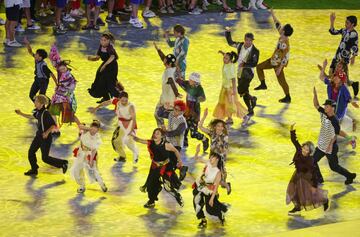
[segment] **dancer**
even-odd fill
[[[205,101],[206,99],[204,91],[201,85],[200,77],[199,73],[194,72],[189,76],[189,80],[187,81],[180,77],[177,77],[176,81],[180,86],[187,94],[186,99],[186,105],[187,109],[185,113],[185,117],[187,122],[187,128],[185,132],[184,143],[184,147],[188,147],[188,140],[187,136],[190,129],[190,134],[192,138],[196,138],[197,140],[201,140],[203,144],[203,150],[205,153],[209,146],[209,139],[198,131],[198,123],[200,119],[200,103]]]
[[[269,69],[274,68],[279,83],[285,93],[285,97],[279,100],[279,102],[284,103],[290,103],[291,99],[288,85],[286,81],[283,69],[288,65],[290,47],[289,42],[289,38],[293,33],[293,29],[290,24],[285,24],[283,27],[276,17],[272,9],[271,8],[271,13],[277,29],[280,35],[276,48],[271,58],[266,60],[256,66],[258,76],[261,83],[255,90],[266,90],[267,88],[265,81],[264,69]]]
[[[100,122],[96,120],[94,120],[89,127],[81,126],[82,134],[80,137],[80,146],[74,149],[73,153],[74,153],[75,160],[73,165],[70,169],[70,174],[72,178],[76,181],[79,186],[77,190],[78,193],[82,193],[85,192],[85,177],[84,172],[86,172],[91,184],[95,181],[98,182],[103,192],[107,192],[107,188],[102,179],[98,170],[98,149],[102,142],[99,134]]]
[[[186,106],[184,102],[180,100],[174,101],[174,110],[166,113],[162,114],[162,117],[168,118],[168,125],[167,129],[163,124],[161,127],[166,137],[166,140],[170,142],[180,153],[183,148],[184,137],[187,126],[185,117],[183,115],[186,109]],[[171,153],[170,160],[170,164],[175,172],[177,165],[177,159],[175,153]],[[188,167],[186,166],[181,166],[177,168],[179,168],[180,172],[179,177],[180,181],[184,180]]]
[[[160,99],[156,107],[154,115],[157,123],[158,127],[164,126],[164,120],[161,114],[168,113],[173,110],[175,98],[182,96],[179,93],[175,82],[176,60],[175,56],[173,54],[169,54],[165,56],[163,52],[158,47],[154,41],[154,46],[158,53],[160,58],[164,64],[165,68],[164,72],[162,76],[162,92],[160,96]]]
[[[190,43],[188,38],[185,35],[185,28],[181,25],[178,24],[174,26],[173,31],[174,33],[175,41],[171,41],[169,37],[169,31],[165,31],[165,37],[169,47],[174,47],[174,54],[176,58],[176,62],[181,71],[181,75],[184,79],[185,78],[186,66],[186,58],[189,46]]]
[[[343,66],[336,66],[335,72],[329,80],[328,76],[324,73],[327,65],[327,60],[325,59],[321,68],[320,75],[320,79],[327,85],[327,89],[328,99],[333,99],[336,103],[336,107],[335,112],[336,116],[340,123],[342,130],[347,130],[346,128],[350,127],[353,128],[353,124],[355,121],[347,115],[348,109],[347,111],[348,103],[351,103],[355,108],[359,108],[359,106],[354,100],[353,102],[349,91],[343,83],[347,82],[346,81],[346,74],[340,71]],[[354,148],[355,142],[355,137],[349,137]],[[342,60],[338,64],[342,65]]]
[[[161,117],[168,118],[168,125],[167,129],[164,124],[161,127],[165,137],[167,141],[171,143],[179,152],[180,154],[183,147],[184,136],[187,126],[185,117],[183,115],[185,111],[186,107],[185,103],[180,100],[174,101],[174,107],[173,111],[163,111],[163,114],[161,114]],[[175,153],[170,153],[169,159],[170,159],[169,163],[169,167],[175,172],[178,167],[179,171],[179,180],[181,181],[185,179],[187,170],[188,170],[188,166],[181,165],[181,166],[178,165],[177,158]],[[146,183],[140,187],[140,191],[146,192]]]
[[[204,127],[204,122],[208,114],[208,110],[207,107],[204,111],[203,117],[200,120],[199,125],[199,129],[210,137],[210,151],[221,155],[221,162],[222,166],[220,167],[221,175],[221,183],[220,181],[221,186],[226,188],[228,196],[231,192],[231,184],[228,182],[226,182],[227,172],[225,167],[228,150],[228,133],[226,124],[223,120],[217,119],[212,120],[207,128]]]
[[[28,154],[28,159],[31,166],[30,170],[24,173],[25,175],[30,176],[35,176],[38,174],[38,170],[39,166],[37,164],[36,151],[40,148],[42,155],[42,160],[46,163],[57,168],[61,168],[64,174],[67,170],[68,166],[68,161],[51,157],[49,153],[52,142],[52,131],[55,127],[55,122],[48,111],[46,109],[48,102],[48,98],[43,95],[39,95],[34,98],[35,111],[33,115],[23,113],[18,109],[14,111],[18,114],[23,117],[31,119],[33,118],[37,119],[37,129],[36,134],[30,146]]]
[[[96,77],[90,88],[88,90],[90,95],[95,98],[103,98],[96,103],[101,103],[110,99],[110,98],[118,96],[119,91],[116,88],[117,84],[118,66],[117,60],[118,56],[115,50],[114,45],[115,39],[111,33],[103,33],[100,40],[100,45],[96,55],[94,56],[88,56],[88,60],[93,61],[97,61],[100,59],[103,61],[96,73]]]
[[[335,115],[335,108],[336,104],[332,99],[327,99],[324,104],[324,108],[319,105],[317,94],[315,86],[313,91],[314,95],[313,102],[315,108],[319,111],[321,120],[321,127],[318,141],[318,145],[315,150],[314,157],[314,163],[317,180],[319,183],[323,183],[324,181],[319,168],[318,163],[322,157],[326,156],[331,170],[332,170],[346,177],[345,185],[352,184],[356,176],[356,173],[351,173],[347,170],[338,164],[338,158],[337,154],[338,150],[338,146],[336,142],[336,135],[340,135],[340,129],[339,122]]]
[[[164,134],[161,128],[157,128],[153,131],[152,138],[148,140],[141,139],[135,136],[134,133],[131,134],[134,138],[135,141],[143,144],[147,144],[148,150],[152,161],[148,176],[146,182],[146,188],[148,195],[148,202],[143,206],[146,208],[153,208],[155,205],[155,201],[158,201],[158,195],[162,189],[161,184],[166,191],[173,196],[182,208],[184,204],[181,196],[178,191],[181,185],[181,183],[178,178],[176,174],[173,170],[169,164],[170,160],[171,152],[175,153],[179,167],[182,166],[182,162],[180,158],[180,154],[176,148],[164,139]]]
[[[237,90],[240,96],[243,97],[244,102],[246,105],[248,110],[248,114],[244,118],[243,125],[246,125],[247,123],[254,114],[254,108],[256,105],[257,97],[250,95],[249,90],[250,83],[254,76],[254,68],[257,64],[259,59],[259,51],[253,43],[254,37],[253,33],[246,33],[244,38],[244,42],[234,42],[231,37],[231,30],[228,26],[225,32],[225,36],[227,41],[229,45],[237,49],[238,57],[239,55],[238,62],[238,72],[237,70],[238,85]]]
[[[113,97],[115,98],[103,102],[95,108],[90,111],[94,114],[99,108],[107,106],[111,104],[115,105],[115,112],[118,118],[118,126],[113,133],[112,139],[112,143],[113,149],[120,155],[116,158],[114,158],[114,161],[126,162],[125,145],[132,151],[133,155],[133,162],[134,164],[138,162],[139,151],[133,138],[130,134],[132,133],[136,133],[137,127],[135,106],[128,100],[129,97],[127,92],[121,92],[118,97]]]
[[[77,82],[74,77],[71,73],[71,69],[69,67],[69,61],[61,60],[59,53],[55,45],[52,45],[49,57],[53,65],[56,69],[58,74],[57,86],[56,86],[54,95],[52,96],[51,103],[49,111],[56,122],[56,116],[61,116],[59,124],[68,123],[75,122],[80,127],[81,123],[75,114],[77,108],[77,104],[74,92]],[[58,132],[58,128],[54,130]]]
[[[336,17],[335,13],[330,13],[330,28],[329,30],[330,34],[335,35],[341,34],[342,38],[338,48],[334,57],[331,64],[329,72],[330,76],[334,72],[336,65],[342,59],[347,66],[349,64],[353,65],[355,61],[355,58],[358,54],[358,34],[355,28],[357,24],[357,20],[356,16],[347,16],[345,24],[345,28],[337,30],[334,28],[334,24]],[[346,66],[347,82],[347,86],[352,86],[354,93],[354,97],[357,97],[359,90],[359,82],[354,82],[349,79],[349,72]]]
[[[290,132],[291,140],[295,147],[296,151],[293,160],[294,161],[290,164],[294,164],[296,169],[293,174],[287,188],[286,202],[287,206],[292,201],[295,207],[289,211],[289,215],[293,214],[302,210],[305,209],[306,211],[323,206],[325,212],[329,206],[329,201],[327,197],[327,191],[321,189],[318,185],[316,181],[316,177],[314,171],[313,161],[314,145],[311,141],[307,141],[301,145],[298,141],[296,136],[296,132],[294,129],[295,123],[291,125]]]
[[[37,48],[36,53],[33,53],[30,43],[27,38],[26,36],[24,39],[24,44],[26,45],[28,53],[35,59],[35,73],[34,71],[35,76],[34,81],[31,87],[29,94],[30,99],[34,102],[34,98],[39,91],[39,94],[46,95],[46,93],[48,86],[50,75],[57,85],[57,81],[55,75],[51,72],[46,63],[44,60],[47,58],[47,54],[46,50],[42,49],[38,49]]]
[[[242,118],[247,114],[247,110],[242,106],[238,99],[236,92],[236,84],[235,77],[236,79],[235,68],[234,63],[237,62],[238,56],[234,51],[225,53],[223,51],[219,51],[223,56],[223,61],[224,63],[222,73],[222,87],[220,92],[219,99],[218,103],[215,108],[213,114],[214,118],[223,119],[227,118],[226,124],[233,124],[232,116],[234,113],[237,117]]]
[[[207,225],[207,221],[203,209],[205,205],[206,209],[206,212],[210,215],[218,217],[222,225],[224,225],[225,219],[224,215],[227,211],[228,207],[219,201],[218,189],[221,179],[221,156],[217,153],[211,152],[208,160],[199,160],[200,145],[198,145],[196,149],[195,159],[204,163],[207,163],[202,174],[196,181],[193,185],[193,204],[197,218],[201,220],[201,221],[198,225],[199,228],[205,228]]]

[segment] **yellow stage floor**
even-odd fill
[[[285,71],[290,88],[293,102],[288,106],[277,102],[283,95],[273,71],[266,72],[268,91],[251,92],[259,98],[252,125],[245,129],[240,129],[240,120],[236,120],[231,132],[231,146],[227,168],[234,192],[228,197],[223,189],[219,199],[231,205],[224,228],[215,220],[209,222],[208,228],[202,231],[197,229],[198,222],[193,211],[191,185],[194,179],[188,174],[181,192],[186,205],[181,209],[168,194],[162,193],[154,210],[143,209],[143,205],[147,200],[147,196],[138,190],[146,178],[150,161],[146,147],[140,144],[140,162],[135,166],[130,161],[122,165],[113,163],[113,159],[116,155],[110,144],[111,135],[116,123],[110,108],[99,111],[97,115],[105,125],[102,131],[103,144],[100,149],[100,171],[110,191],[104,194],[96,184],[88,185],[85,195],[77,195],[75,182],[67,175],[40,162],[39,176],[34,180],[22,174],[29,168],[27,153],[34,131],[33,123],[14,114],[15,107],[30,113],[32,106],[27,95],[33,79],[34,64],[25,48],[13,49],[0,48],[0,199],[0,236],[229,236],[261,236],[314,226],[360,219],[360,206],[359,177],[352,186],[345,186],[343,177],[330,171],[325,157],[320,164],[325,180],[323,188],[328,190],[331,201],[330,210],[324,213],[321,208],[310,212],[303,212],[300,217],[289,217],[286,212],[293,207],[285,205],[285,190],[295,167],[287,165],[291,162],[294,150],[289,138],[288,125],[297,122],[297,131],[300,141],[311,140],[316,143],[320,125],[319,115],[312,105],[312,86],[317,86],[321,102],[326,98],[326,88],[319,80],[316,64],[321,63],[324,58],[332,59],[341,37],[328,34],[330,10],[277,10],[277,16],[283,23],[288,22],[294,26],[294,34],[291,38],[291,56],[289,65]],[[119,79],[124,85],[137,109],[138,133],[140,137],[149,137],[156,124],[153,118],[153,112],[159,97],[163,67],[152,45],[152,40],[159,40],[158,45],[166,52],[171,52],[162,37],[162,29],[178,22],[184,23],[190,16],[178,16],[174,18],[152,19],[147,22],[147,31],[137,31],[126,26],[111,30],[121,41],[116,41],[116,49],[119,55]],[[221,81],[222,58],[217,50],[230,50],[223,35],[224,25],[233,24],[233,38],[241,40],[246,32],[254,32],[255,44],[260,51],[260,61],[267,59],[272,53],[278,36],[275,29],[267,21],[255,23],[256,15],[250,13],[227,15],[211,13],[192,18],[203,24],[191,28],[187,73],[195,71],[200,72],[207,99],[202,108],[208,107],[211,114],[217,102]],[[82,32],[56,38],[49,34],[39,36],[31,35],[33,49],[42,47],[49,49],[51,43],[57,41],[63,59],[72,59],[73,73],[78,81],[76,92],[78,103],[78,117],[84,122],[90,123],[94,117],[86,110],[96,105],[95,99],[89,97],[87,91],[93,80],[99,63],[86,61],[86,55],[97,51],[98,32],[86,33]],[[71,152],[77,141],[77,128],[73,125],[63,127],[61,137],[54,142],[51,154],[72,161]],[[341,146],[340,153],[340,163],[351,171],[360,173],[359,150]],[[342,27],[348,14],[360,15],[360,11],[343,11],[337,11],[336,27]],[[192,155],[197,142],[190,139],[190,146],[183,161],[193,167]],[[350,69],[351,78],[358,80],[360,73],[360,58]],[[192,172],[195,178],[201,171],[201,165],[196,165]],[[256,75],[250,89],[258,85],[258,80]],[[47,94],[52,95],[54,87],[51,82]],[[358,120],[359,110],[350,109]],[[130,42],[131,37],[137,38],[136,44]],[[354,221],[351,227],[359,226]],[[3,27],[0,34],[4,38]],[[356,231],[352,236],[359,236]]]

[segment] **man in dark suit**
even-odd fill
[[[231,35],[230,28],[226,27],[225,36],[227,41],[230,46],[237,48],[237,52],[239,57],[238,62],[238,70],[237,74],[238,80],[238,85],[237,87],[239,95],[242,97],[248,109],[248,114],[244,118],[243,125],[245,125],[254,114],[253,110],[256,105],[256,97],[250,95],[249,90],[250,83],[254,76],[254,68],[257,65],[259,57],[259,50],[253,45],[254,35],[251,33],[246,33],[244,38],[244,42],[237,42],[233,41]]]

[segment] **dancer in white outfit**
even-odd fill
[[[94,112],[101,107],[107,106],[111,104],[115,104],[115,111],[118,118],[118,126],[115,130],[113,134],[112,141],[112,145],[114,149],[120,156],[113,160],[118,161],[125,162],[126,160],[125,145],[132,151],[133,155],[133,162],[137,164],[139,153],[138,148],[132,136],[128,135],[132,133],[136,134],[137,125],[136,122],[136,114],[134,105],[128,101],[128,93],[124,91],[120,93],[118,98],[114,97],[114,98],[107,101],[103,102],[98,106],[91,111]]]
[[[198,225],[199,228],[205,228],[207,225],[207,221],[203,210],[205,205],[206,211],[209,215],[218,217],[222,225],[224,225],[225,219],[224,215],[228,209],[227,205],[224,204],[219,201],[218,189],[221,179],[221,171],[220,171],[222,159],[220,154],[213,152],[210,153],[210,160],[199,160],[200,145],[198,145],[196,149],[196,153],[194,158],[206,164],[202,174],[196,181],[193,185],[193,204],[197,218],[201,220],[201,221]]]
[[[98,155],[97,151],[101,143],[101,139],[98,131],[100,127],[100,121],[94,120],[90,127],[81,126],[82,134],[80,137],[80,146],[74,149],[73,154],[74,152],[75,159],[74,163],[70,170],[70,174],[73,179],[78,183],[79,187],[77,190],[78,193],[83,193],[85,190],[85,171],[89,179],[90,183],[98,182],[103,192],[107,192],[107,188],[104,183],[101,177],[97,167]]]
[[[174,107],[174,103],[177,98],[182,96],[178,93],[177,84],[175,83],[176,63],[176,57],[172,54],[165,55],[158,46],[154,43],[155,48],[157,51],[159,56],[163,63],[165,67],[162,77],[162,90],[159,101],[156,107],[154,115],[157,123],[158,127],[164,126],[164,118],[168,118],[169,112],[173,111]]]

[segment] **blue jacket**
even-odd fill
[[[352,100],[351,99],[350,93],[346,86],[343,84],[339,89],[338,95],[336,99],[336,107],[335,111],[336,117],[340,120],[345,116],[347,108],[348,103]],[[325,78],[324,82],[327,86],[327,89],[328,99],[332,99],[332,92],[333,88],[332,87],[329,79],[327,78]]]

